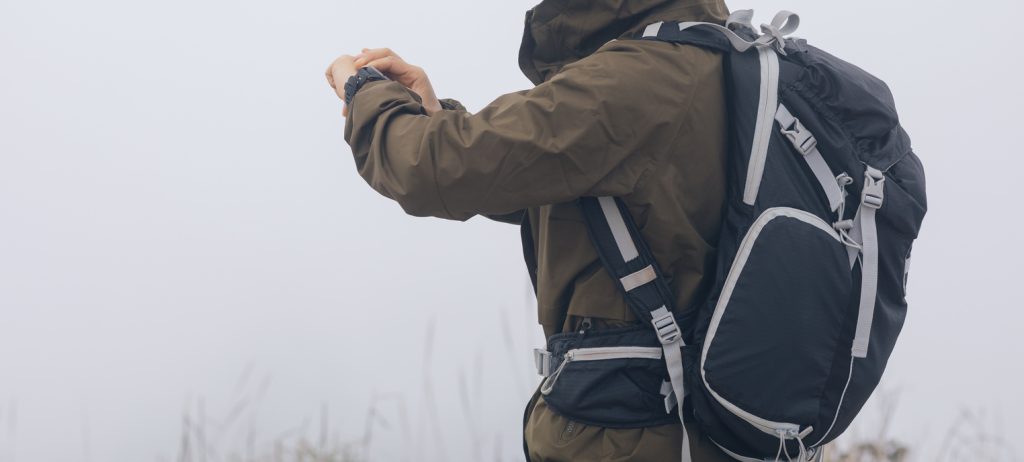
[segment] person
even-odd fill
[[[351,147],[359,173],[373,189],[397,202],[410,215],[466,220],[479,215],[521,226],[525,255],[537,296],[539,322],[547,336],[580,328],[605,329],[634,324],[635,319],[590,242],[576,199],[591,196],[622,197],[670,284],[679,310],[690,310],[708,294],[725,195],[726,123],[723,64],[721,54],[693,46],[654,41],[623,39],[658,21],[700,21],[724,24],[729,13],[722,0],[545,0],[529,11],[518,63],[535,87],[502,96],[474,114],[454,100],[437,98],[425,71],[386,48],[364,49],[357,56],[339,56],[327,70],[327,80],[346,103],[345,138]],[[589,426],[556,413],[536,394],[528,405],[524,423],[524,446],[530,461],[631,460],[680,460],[682,429],[679,423],[647,428],[617,429]],[[686,424],[693,461],[731,460],[700,434],[696,425]],[[372,78],[371,67],[387,78]]]

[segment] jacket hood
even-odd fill
[[[729,13],[723,0],[544,0],[526,13],[525,29],[519,55],[519,64],[522,71],[534,84],[539,84],[557,73],[563,66],[588,56],[609,41],[637,31],[651,23],[666,20],[714,22],[724,25]]]

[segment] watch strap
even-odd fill
[[[345,101],[346,105],[350,105],[352,100],[357,92],[367,83],[374,81],[388,80],[388,78],[379,71],[371,66],[366,66],[358,70],[357,73],[349,78],[345,85]]]

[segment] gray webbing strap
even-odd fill
[[[781,127],[781,131],[802,156],[812,171],[827,197],[831,211],[836,212],[844,202],[843,191],[828,165],[817,148],[817,141],[811,132],[805,128],[802,124],[784,105],[780,104],[776,113],[775,118]]]
[[[683,462],[691,462],[689,443],[685,428],[683,407],[686,394],[684,383],[684,372],[682,354],[682,348],[685,344],[682,337],[682,333],[673,315],[665,306],[651,313],[653,317],[653,324],[663,348],[664,355],[672,389],[675,396],[676,406],[682,429],[682,442],[681,453]]]
[[[856,331],[852,348],[852,355],[857,358],[865,358],[867,354],[877,294],[878,270],[879,261],[878,252],[878,240],[876,222],[876,211],[882,207],[884,200],[884,190],[885,178],[882,172],[872,167],[868,166],[865,173],[865,182],[862,194],[860,213],[860,227],[862,239],[861,282],[860,301]]]
[[[664,397],[664,401],[665,409],[666,413],[671,413],[671,411],[677,407],[678,402],[675,395],[672,385],[670,381],[663,382],[660,390],[660,394]]]
[[[639,253],[634,243],[622,216],[619,212],[618,208],[613,197],[599,197],[598,201],[610,228],[615,242],[625,262],[631,261],[639,257]]]
[[[660,22],[653,23],[647,26],[646,27],[643,33],[643,37],[657,37],[660,31],[664,21],[658,21]]]
[[[655,281],[657,278],[657,273],[652,265],[648,265],[648,266],[638,271],[620,279],[621,284],[626,292],[629,292],[645,284]]]
[[[763,34],[753,41],[749,41],[740,36],[728,27],[713,23],[699,22],[684,22],[679,24],[680,31],[699,26],[711,28],[719,32],[726,37],[737,51],[744,52],[753,47],[761,47],[774,46],[780,53],[785,54],[785,36],[791,34],[796,31],[800,24],[799,16],[789,11],[781,11],[775,16],[770,24],[761,24],[761,30]],[[749,29],[754,35],[758,35],[751,23],[753,16],[753,10],[742,10],[730,16],[728,25],[737,24]],[[656,36],[661,25],[659,23],[657,27],[645,29],[644,37]]]

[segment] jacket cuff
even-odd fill
[[[459,102],[457,100],[445,98],[446,99],[439,99],[439,101],[443,110],[450,110],[463,112],[467,112],[466,108]]]

